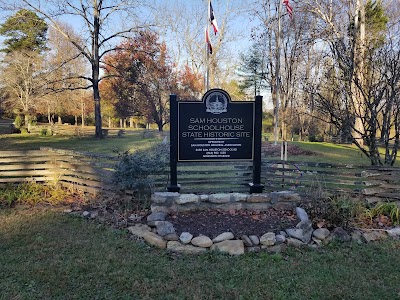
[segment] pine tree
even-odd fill
[[[5,48],[0,50],[7,53],[10,53],[16,51],[24,51],[41,52],[46,49],[46,44],[47,40],[46,36],[48,27],[44,20],[40,18],[33,12],[25,9],[21,9],[14,15],[8,18],[4,23],[0,25],[0,34],[7,37],[4,42]]]

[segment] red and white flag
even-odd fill
[[[209,33],[207,28],[205,28],[205,42],[207,43],[208,51],[209,54],[212,54],[212,47],[211,42],[209,37]]]
[[[283,3],[286,7],[287,12],[289,15],[291,19],[293,14],[293,9],[291,5],[289,4],[289,0],[283,0]]]
[[[216,19],[215,18],[214,13],[211,2],[210,0],[209,6],[209,10],[208,14],[209,16],[209,20],[212,26],[213,26],[214,34],[217,35],[215,34],[219,31]]]

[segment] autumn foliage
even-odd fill
[[[149,31],[141,31],[132,38],[126,40],[119,45],[117,50],[105,58],[105,74],[107,79],[100,86],[104,101],[109,107],[113,107],[115,115],[121,118],[125,118],[129,116],[142,116],[146,118],[148,122],[153,122],[157,124],[160,131],[162,131],[165,124],[169,122],[169,95],[173,93],[178,94],[179,98],[187,100],[198,98],[200,92],[202,87],[202,77],[196,74],[186,65],[182,71],[177,70],[168,53],[167,46],[164,42],[160,42],[157,34]]]

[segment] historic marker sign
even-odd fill
[[[228,93],[219,89],[213,89],[205,93],[201,102],[178,102],[178,161],[216,161],[239,160],[253,160],[254,154],[254,125],[255,101],[248,102],[244,101],[236,102],[232,102]]]
[[[177,100],[177,95],[170,95],[170,184],[168,188],[168,192],[180,192],[180,186],[177,179],[177,162],[222,161],[253,161],[253,182],[249,184],[251,193],[261,193],[263,189],[261,182],[261,138],[262,116],[262,96],[256,96],[254,101],[231,101],[229,94],[221,89],[212,89],[205,93],[201,101],[189,102]]]

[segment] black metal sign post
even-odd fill
[[[264,187],[261,183],[261,148],[262,114],[262,96],[256,96],[255,101],[255,120],[254,143],[254,148],[253,171],[253,181],[250,185],[250,193],[262,193]]]
[[[253,161],[253,180],[249,192],[256,193],[262,192],[263,187],[260,183],[261,173],[261,140],[262,106],[262,97],[258,96],[255,101],[231,101],[229,94],[222,89],[211,89],[205,93],[201,101],[190,102],[177,100],[175,95],[170,95],[170,107],[171,111],[170,120],[170,155],[171,183],[167,191],[179,191],[180,187],[177,183],[177,162],[234,161]]]
[[[177,140],[178,140],[177,136],[178,130],[177,132],[178,125],[177,110],[178,106],[177,97],[176,95],[170,95],[170,184],[167,189],[170,192],[180,192],[180,187],[177,182],[177,165],[178,147]]]

